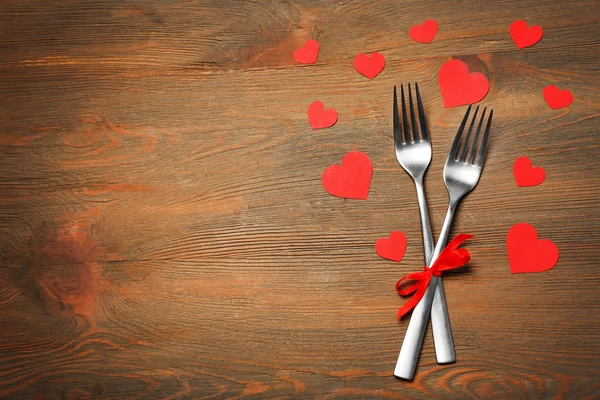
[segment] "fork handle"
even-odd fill
[[[394,375],[399,378],[411,381],[413,379],[423,341],[423,338],[427,325],[438,279],[440,278],[433,276],[424,295],[413,311],[404,339],[394,371]]]
[[[441,279],[437,284],[431,310],[431,321],[437,362],[441,364],[454,363],[456,360],[454,345],[443,287]],[[434,251],[434,244],[432,232],[422,178],[420,179],[415,179],[415,183],[421,220],[422,233],[425,265],[429,265]]]
[[[431,321],[437,364],[447,364],[456,362],[456,357],[453,339],[448,312],[442,281],[441,277],[437,283],[431,310]]]
[[[409,380],[413,379],[418,360],[434,297],[438,284],[439,278],[433,275],[424,295],[413,311],[394,371],[394,375],[402,379]],[[449,205],[439,238],[436,245],[430,264],[434,263],[445,245],[450,232],[450,228],[458,201],[454,201],[451,199]]]

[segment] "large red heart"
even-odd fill
[[[295,60],[300,63],[306,64],[310,64],[315,63],[318,55],[319,49],[318,41],[310,39],[305,42],[303,47],[295,50],[293,54]]]
[[[385,59],[383,55],[374,51],[369,57],[365,54],[360,54],[355,57],[354,62],[354,66],[357,71],[363,75],[370,79],[374,79],[383,69],[385,65]]]
[[[444,103],[445,108],[475,103],[483,99],[489,90],[489,84],[488,80],[483,74],[475,72],[470,74],[467,66],[462,60],[454,59],[443,64],[439,71],[438,80]]]
[[[415,25],[411,28],[409,32],[409,36],[415,41],[427,44],[431,42],[435,36],[438,30],[438,25],[435,20],[429,19],[424,22],[423,25]]]
[[[518,223],[509,230],[506,241],[510,268],[511,273],[521,273],[540,272],[548,270],[554,267],[558,261],[559,255],[558,249],[552,241],[546,239],[538,240],[538,235],[536,229],[531,225],[524,223]]]
[[[545,179],[546,175],[545,170],[541,167],[532,167],[532,161],[527,157],[520,157],[515,160],[513,167],[513,171],[517,185],[517,186],[521,187],[532,186],[536,186],[542,183]]]
[[[372,174],[372,164],[368,156],[362,152],[354,151],[345,155],[342,160],[342,165],[330,165],[324,172],[322,176],[322,184],[326,191],[333,196],[352,199],[367,200]]]
[[[522,20],[517,20],[512,23],[510,27],[510,34],[516,46],[520,49],[531,46],[535,44],[540,41],[543,35],[542,27],[538,26],[531,26],[529,29],[526,22]]]
[[[543,91],[543,96],[548,105],[554,110],[569,106],[574,100],[572,93],[568,90],[561,90],[555,86],[546,86]]]
[[[400,262],[405,254],[407,243],[406,237],[404,233],[399,231],[393,231],[389,236],[389,238],[382,238],[378,239],[375,245],[376,252],[380,257],[394,261]]]
[[[325,110],[323,103],[319,101],[315,101],[309,106],[308,110],[308,114],[309,122],[313,129],[327,128],[333,126],[337,122],[338,116],[337,112],[331,108],[326,111]]]

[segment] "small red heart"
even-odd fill
[[[330,165],[324,172],[322,176],[322,182],[323,186],[328,193],[334,196],[344,198],[366,200],[368,196],[372,174],[372,164],[368,156],[362,152],[354,151],[345,155],[342,160],[342,165]]]
[[[483,74],[475,72],[470,73],[467,65],[462,61],[458,59],[453,59],[443,64],[438,75],[438,80],[444,103],[446,108],[479,102],[485,97],[489,89],[489,81]]]
[[[355,57],[354,62],[354,66],[357,71],[366,77],[370,79],[374,79],[383,69],[385,65],[385,59],[383,55],[374,51],[369,57],[365,54],[360,54]]]
[[[555,86],[546,86],[543,91],[543,96],[548,105],[554,110],[569,106],[574,100],[572,93],[568,90],[561,90]]]
[[[520,49],[531,46],[535,44],[540,41],[543,35],[542,27],[538,26],[531,26],[529,29],[526,22],[522,20],[517,20],[512,23],[510,27],[510,34],[516,46]]]
[[[409,32],[409,36],[415,41],[428,44],[432,41],[436,34],[438,30],[438,25],[436,21],[432,19],[424,21],[423,25],[415,25],[411,28]]]
[[[309,106],[308,111],[308,116],[310,125],[314,129],[327,128],[333,126],[337,122],[338,116],[337,112],[331,108],[325,111],[323,103],[319,101],[315,101]]]
[[[546,175],[545,170],[541,167],[532,167],[532,161],[527,157],[520,157],[515,160],[513,167],[513,171],[517,185],[518,187],[536,186],[542,183],[545,179]]]
[[[509,230],[506,241],[510,268],[511,273],[521,273],[540,272],[548,270],[554,267],[558,261],[559,255],[558,249],[552,241],[546,239],[538,240],[538,235],[536,229],[531,225],[524,223],[518,223]]]
[[[300,63],[306,64],[310,64],[315,63],[318,55],[319,49],[318,41],[310,39],[305,42],[303,47],[295,50],[293,54],[295,60]]]
[[[389,238],[382,238],[378,239],[375,245],[376,252],[380,257],[394,261],[400,262],[405,254],[407,243],[406,237],[404,233],[399,231],[393,231],[389,236]]]

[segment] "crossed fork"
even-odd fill
[[[479,106],[475,110],[465,135],[465,129],[472,107],[467,109],[448,155],[444,170],[444,180],[449,196],[448,210],[435,248],[428,214],[423,182],[425,173],[431,161],[432,151],[429,132],[418,86],[415,82],[415,87],[419,124],[417,122],[410,83],[408,86],[408,98],[410,118],[409,122],[403,84],[401,87],[402,111],[402,125],[400,121],[396,85],[394,89],[394,99],[393,120],[395,153],[399,163],[415,182],[420,212],[424,250],[425,264],[431,267],[446,244],[454,214],[459,201],[477,185],[482,172],[493,113],[490,109],[483,135],[481,133],[487,109],[483,110],[474,135],[472,137],[479,110]],[[408,380],[413,379],[430,313],[437,361],[440,364],[452,363],[456,361],[454,346],[441,278],[433,276],[422,298],[413,311],[394,371],[395,376]]]

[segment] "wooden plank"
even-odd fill
[[[600,14],[596,3],[544,1],[535,4],[508,1],[412,3],[384,1],[319,3],[201,2],[3,2],[1,9],[0,124],[0,398],[177,398],[228,397],[271,398],[596,398],[600,392],[595,372],[600,366],[600,335],[597,254],[599,227],[597,160],[600,152],[596,137],[600,100],[597,88]],[[426,337],[417,378],[411,383],[395,380],[392,370],[408,320],[395,321],[395,310],[403,303],[392,287],[398,278],[422,265],[420,229],[414,185],[397,164],[391,146],[391,87],[398,83],[419,81],[432,134],[434,156],[426,186],[434,232],[439,232],[448,198],[441,178],[445,156],[465,108],[444,109],[436,79],[441,64],[455,55],[490,78],[491,90],[482,104],[495,108],[491,147],[482,181],[461,207],[453,231],[476,235],[467,245],[473,257],[469,270],[448,274],[445,283],[459,362],[450,366],[437,366],[430,334]],[[509,275],[505,246],[505,233],[516,222],[528,222],[557,244],[562,254],[556,269],[540,275]],[[321,189],[320,173],[350,150],[364,150],[374,162],[374,176],[368,201],[333,199]],[[512,162],[523,154],[545,168],[549,178],[538,188],[516,188],[512,175]],[[407,233],[409,247],[401,264],[380,260],[373,251],[374,242],[397,228]],[[517,52],[507,33],[509,24],[518,17],[544,26],[544,39],[534,47]],[[386,56],[386,69],[372,82],[357,74],[351,63],[355,53],[378,50]],[[339,122],[330,129],[311,131],[305,109],[317,98],[340,113]],[[437,18],[441,31],[430,46],[408,40],[408,27],[429,17]],[[540,94],[549,83],[573,91],[576,101],[567,109],[552,112]],[[318,37],[322,49],[317,65],[296,66],[290,53],[308,37]]]

